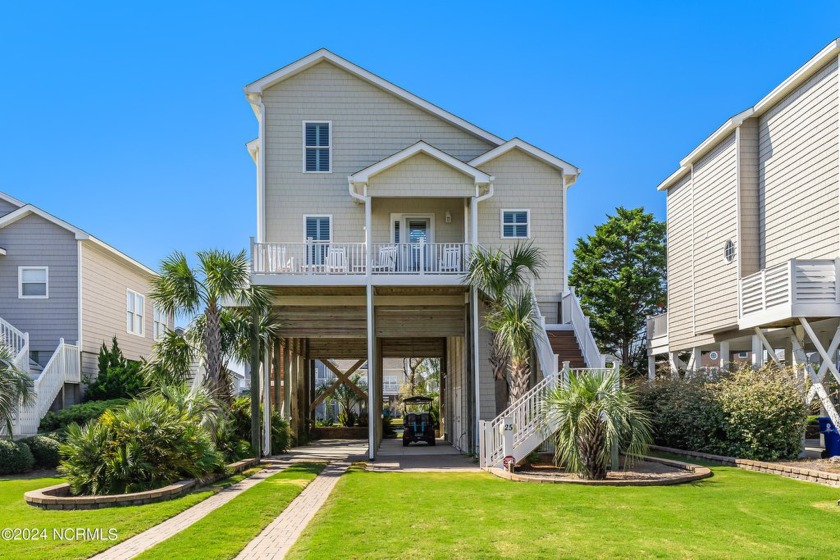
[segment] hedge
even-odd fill
[[[112,399],[101,401],[91,401],[71,406],[55,412],[48,412],[46,416],[42,419],[39,428],[39,432],[46,433],[65,430],[67,426],[73,423],[83,425],[91,420],[96,419],[109,409],[113,409],[124,405],[129,401],[126,399]]]
[[[5,439],[0,439],[0,474],[21,474],[33,470],[35,462],[33,455],[29,447],[24,443],[20,441],[13,441]]]

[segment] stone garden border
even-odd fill
[[[774,474],[789,478],[812,482],[835,488],[840,487],[840,473],[833,473],[796,467],[788,464],[758,461],[717,455],[660,446],[650,446],[650,450],[671,454],[695,458],[728,466],[733,466],[747,470]]]
[[[489,469],[492,474],[501,478],[517,482],[522,482],[556,484],[573,484],[589,486],[663,486],[681,484],[707,478],[712,476],[712,471],[705,467],[673,460],[647,456],[642,460],[663,464],[686,472],[682,475],[668,478],[647,480],[585,480],[576,478],[559,476],[551,477],[534,475],[523,473],[511,473],[503,469],[497,468]]]
[[[217,473],[196,479],[182,480],[161,488],[139,492],[114,495],[78,496],[71,495],[69,484],[64,483],[24,493],[25,501],[32,506],[50,510],[73,510],[96,509],[111,507],[148,504],[168,500],[182,495],[193,489],[202,487],[243,471],[260,463],[257,459],[251,458],[227,465],[226,473]]]

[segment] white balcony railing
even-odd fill
[[[470,245],[463,243],[377,243],[372,245],[369,253],[365,243],[309,242],[297,243],[252,243],[253,273],[258,274],[285,275],[404,275],[459,275],[466,272]]]
[[[62,338],[57,348],[42,372],[35,381],[34,386],[35,399],[30,405],[20,407],[14,427],[15,435],[30,435],[36,433],[41,419],[45,416],[53,402],[62,389],[65,383],[81,383],[80,355],[78,345],[67,345]]]
[[[764,269],[739,280],[740,322],[742,327],[748,327],[796,317],[836,316],[840,310],[840,284],[837,277],[838,265],[836,260],[823,259],[819,260],[793,259],[784,263]]]

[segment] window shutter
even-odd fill
[[[396,243],[400,243],[400,222],[395,220],[394,225],[394,242]]]

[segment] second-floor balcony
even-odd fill
[[[463,276],[466,271],[471,245],[464,243],[373,243],[369,249],[365,243],[309,242],[295,243],[252,243],[252,277],[255,284],[272,285],[318,284],[364,284],[369,278],[372,283],[389,284],[409,283],[414,284],[437,284],[452,285],[461,283]]]
[[[650,354],[658,354],[668,352],[668,312],[656,315],[647,317],[646,335],[648,352]]]
[[[739,328],[751,328],[757,326],[783,326],[789,323],[792,318],[802,317],[811,318],[840,316],[840,282],[838,282],[838,261],[831,259],[792,259],[784,263],[767,268],[743,278],[739,282]]]

